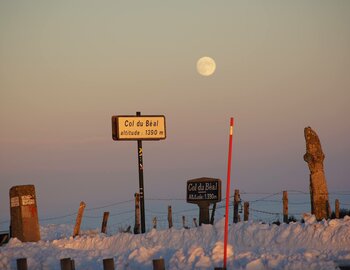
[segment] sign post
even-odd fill
[[[199,224],[210,224],[209,215],[209,207],[210,203],[215,203],[221,201],[221,179],[203,177],[201,178],[193,179],[187,181],[187,203],[194,203],[198,205],[200,210],[199,217]]]
[[[145,233],[146,229],[145,224],[145,214],[144,191],[143,163],[143,157],[142,140],[161,140],[166,138],[165,119],[164,115],[157,115],[141,116],[141,112],[136,112],[136,117],[135,115],[129,116],[125,115],[117,116],[112,116],[112,136],[113,140],[137,140],[138,169],[139,175],[139,186],[140,202],[141,224],[141,232]]]
[[[139,181],[139,185],[140,203],[141,223],[141,232],[144,233],[145,233],[145,212],[144,193],[144,188],[143,169],[143,155],[142,140],[138,139],[140,140],[137,140],[138,156],[138,165]],[[135,114],[138,116],[142,115],[141,114],[139,111]]]

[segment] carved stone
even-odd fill
[[[309,127],[304,128],[304,134],[306,142],[306,152],[303,159],[307,162],[310,172],[310,185],[311,207],[311,212],[315,215],[317,220],[320,220],[329,218],[331,211],[328,196],[328,191],[327,184],[324,171],[324,167],[323,163],[325,156],[322,150],[320,141],[315,131],[314,131]]]
[[[34,185],[21,185],[11,187],[10,192],[10,201],[11,223],[11,237],[15,237],[24,242],[36,242],[40,240],[40,228],[39,224],[37,204],[36,199],[35,189]]]

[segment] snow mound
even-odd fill
[[[75,260],[76,269],[95,270],[103,269],[102,259],[107,258],[114,258],[116,269],[134,269],[149,270],[153,269],[152,259],[164,258],[167,270],[175,270],[212,269],[223,265],[223,219],[214,226],[208,225],[190,229],[173,229],[158,231],[154,229],[143,235],[136,235],[125,233],[120,233],[110,236],[100,233],[96,230],[84,231],[81,236],[74,238],[70,237],[74,228],[70,225],[49,225],[41,228],[42,240],[36,243],[23,243],[16,239],[11,239],[8,244],[0,248],[0,269],[7,270],[16,269],[16,258],[27,257],[28,269],[60,270],[60,259],[69,257]],[[228,259],[228,268],[247,270],[260,269],[276,270],[283,269],[337,269],[338,264],[350,264],[350,217],[339,220],[316,222],[311,215],[304,223],[297,223],[283,224],[279,226],[250,221],[230,225],[229,232]]]

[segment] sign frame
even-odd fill
[[[163,140],[166,139],[166,119],[164,115],[120,115],[116,116],[112,116],[112,136],[113,140],[120,141],[136,141],[140,140],[153,141]],[[126,137],[122,137],[120,133],[121,131],[121,125],[120,120],[123,118],[129,118],[134,120],[132,121],[141,121],[141,119],[146,120],[156,121],[157,120],[161,120],[161,129],[159,132],[159,128],[150,126],[150,129],[146,130],[147,131],[153,131],[158,133],[154,135],[152,134]],[[142,132],[138,129],[142,128],[137,126],[134,122],[134,126],[131,127],[136,131],[134,132]],[[160,133],[161,131],[161,135],[159,135]]]
[[[221,201],[222,193],[221,195],[222,188],[221,190],[222,183],[221,179],[216,178],[202,177],[200,178],[192,179],[187,181],[186,190],[186,197],[187,203],[199,204],[202,203],[216,203]],[[208,183],[216,183],[217,185],[217,190],[214,192],[214,190],[206,190],[206,184]],[[189,196],[194,193],[196,193],[204,196],[204,198],[193,199]],[[192,187],[196,189],[196,190],[189,191],[189,185],[191,184],[193,185],[197,184],[198,185]],[[204,190],[197,190],[200,186],[204,188]],[[213,192],[218,197],[214,198]]]

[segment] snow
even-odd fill
[[[69,257],[75,260],[76,269],[94,270],[103,269],[103,258],[114,258],[116,269],[153,269],[152,259],[164,258],[166,269],[171,270],[214,269],[214,267],[222,267],[223,261],[223,243],[224,219],[213,225],[203,225],[197,228],[185,229],[152,230],[145,234],[137,235],[126,233],[119,233],[112,235],[101,234],[96,230],[83,231],[79,237],[71,238],[73,225],[50,225],[41,227],[41,234],[42,240],[36,243],[23,243],[17,239],[11,239],[9,243],[0,248],[0,269],[8,270],[16,269],[16,258],[27,257],[28,269],[47,269],[60,270],[60,259]],[[337,269],[337,265],[350,265],[350,216],[343,219],[317,222],[313,216],[305,217],[305,223],[298,222],[289,224],[271,225],[253,221],[239,223],[230,225],[229,232],[228,261],[228,269],[244,269],[249,270],[260,269],[318,269]]]

